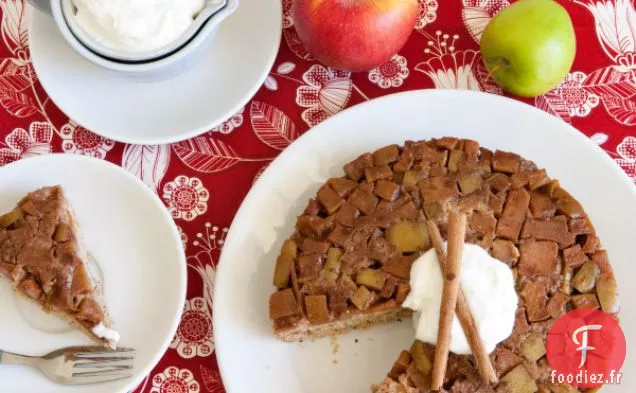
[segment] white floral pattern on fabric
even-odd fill
[[[195,177],[191,178],[181,175],[170,182],[164,185],[163,192],[163,199],[168,203],[168,208],[174,219],[182,219],[186,221],[191,221],[203,214],[207,211],[207,202],[210,196],[209,192],[204,186],[201,180]]]
[[[244,119],[243,115],[245,107],[242,107],[240,110],[227,120],[218,126],[213,128],[210,132],[219,132],[226,135],[231,133],[235,129],[239,127],[243,124]]]
[[[450,35],[438,30],[434,36],[426,34],[429,38],[424,54],[429,59],[416,65],[414,69],[427,75],[432,81],[436,88],[451,89],[466,89],[489,92],[495,94],[502,94],[501,88],[488,76],[488,72],[478,51],[472,50],[457,51],[455,45],[460,38],[458,34]]]
[[[0,148],[0,166],[25,158],[51,153],[52,150],[51,143],[54,132],[51,124],[47,122],[34,122],[30,124],[28,132],[21,128],[14,129],[11,133],[6,136],[5,141],[6,147]]]
[[[571,117],[584,117],[589,115],[593,108],[597,107],[600,103],[600,99],[596,94],[589,92],[582,87],[584,80],[588,77],[585,73],[577,71],[568,74],[562,83],[556,88],[556,92],[563,100],[568,108]]]
[[[483,32],[490,21],[496,14],[509,5],[508,0],[462,0],[463,7],[462,12],[462,17],[465,27],[476,42],[479,43]]]
[[[636,137],[629,136],[624,139],[617,147],[617,153],[620,158],[617,158],[616,161],[632,180],[636,183]]]
[[[636,69],[636,11],[631,0],[602,0],[598,1],[590,0],[575,0],[575,2],[583,5],[591,12],[595,19],[596,33],[602,48],[609,58],[624,71],[632,70]]]
[[[189,370],[184,368],[182,369],[172,366],[165,369],[164,372],[156,374],[152,377],[152,387],[149,393],[196,393],[200,392],[200,384],[194,377],[193,373]]]
[[[309,108],[302,112],[301,118],[310,126],[315,126],[329,117],[345,108],[350,98],[353,85],[350,78],[351,74],[347,72],[331,69],[318,64],[314,64],[303,75],[303,79],[306,84],[298,88],[296,94],[296,102],[300,107]]]
[[[84,155],[100,159],[104,159],[109,151],[113,149],[115,142],[111,140],[95,134],[92,132],[72,121],[61,127],[62,147],[64,153]]]
[[[203,357],[210,356],[214,351],[214,347],[212,335],[212,319],[205,299],[201,297],[195,297],[186,302],[180,323],[176,334],[169,348],[175,349],[182,358],[189,359],[196,356]]]
[[[419,17],[416,24],[415,29],[423,29],[429,24],[435,21],[437,17],[438,4],[438,0],[418,0],[419,4]]]
[[[406,58],[400,55],[395,55],[390,61],[370,71],[368,76],[369,80],[384,89],[387,89],[391,87],[398,87],[402,86],[404,81],[409,75],[409,71]]]

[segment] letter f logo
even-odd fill
[[[587,352],[596,349],[596,348],[588,345],[588,331],[593,330],[602,330],[602,325],[585,325],[575,330],[572,336],[572,340],[573,340],[575,344],[580,345],[576,350],[582,352],[581,361],[579,368],[581,368],[585,365],[587,358]],[[578,334],[582,332],[582,339],[580,343],[577,337]]]

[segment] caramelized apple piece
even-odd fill
[[[450,150],[450,154],[448,160],[448,171],[452,173],[454,173],[458,171],[458,167],[460,162],[463,158],[464,156],[464,152],[460,150]]]
[[[407,370],[412,361],[411,356],[408,351],[403,350],[397,360],[394,364],[391,370],[388,375],[392,379],[397,380],[400,375],[404,374]]]
[[[481,188],[483,183],[483,178],[478,174],[473,174],[461,177],[458,181],[460,189],[463,195],[469,194]]]
[[[399,160],[400,156],[398,145],[393,144],[376,150],[373,154],[373,161],[375,166],[380,166],[395,162]]]
[[[423,200],[426,204],[438,202],[444,199],[456,196],[460,193],[456,181],[450,178],[444,177],[432,177],[418,182],[418,186]]]
[[[385,263],[383,265],[381,269],[386,272],[391,274],[394,276],[404,280],[409,280],[411,267],[414,261],[417,259],[418,255],[414,254],[405,256],[401,255],[394,257],[390,259]]]
[[[552,197],[554,196],[556,190],[560,188],[560,184],[558,180],[556,179],[554,179],[550,181],[546,187],[546,191],[549,196]]]
[[[395,299],[398,304],[402,304],[408,295],[410,291],[410,285],[407,283],[400,283],[397,285]]]
[[[402,184],[406,186],[414,186],[420,179],[424,177],[424,173],[420,171],[413,169],[409,170],[407,170],[404,174],[403,181],[402,179]]]
[[[293,289],[290,288],[273,293],[270,298],[269,305],[269,310],[270,318],[274,320],[280,318],[295,315],[298,313],[298,307],[296,298]]]
[[[356,278],[356,283],[370,288],[379,291],[383,288],[384,284],[385,284],[386,276],[378,270],[369,268],[359,271]]]
[[[493,243],[492,252],[492,256],[497,259],[511,266],[515,264],[518,260],[520,255],[518,248],[516,247],[514,243],[508,240],[499,239],[495,239]]]
[[[520,364],[509,372],[503,377],[501,379],[502,382],[507,382],[510,388],[510,392],[519,393],[536,393],[538,389],[534,379],[529,374],[527,370],[523,364]]]
[[[511,174],[519,171],[520,166],[521,162],[521,158],[518,154],[497,150],[494,154],[493,163],[493,167],[495,171],[500,172]]]
[[[430,247],[430,238],[425,222],[398,221],[389,228],[388,233],[388,238],[390,242],[396,248],[398,252],[413,252],[426,249]]]
[[[320,203],[327,209],[328,214],[332,214],[336,212],[345,201],[328,185],[326,184],[322,187],[321,187],[317,194],[317,198]]]
[[[329,315],[329,311],[327,305],[327,299],[325,295],[318,295],[316,296],[305,296],[305,306],[307,318],[311,324],[321,324],[329,322],[330,318]]]
[[[7,228],[12,225],[16,222],[24,217],[24,213],[22,209],[20,207],[16,207],[11,211],[1,216],[0,217],[0,228]]]
[[[577,290],[582,293],[586,293],[591,291],[595,288],[597,279],[600,273],[600,268],[596,263],[592,261],[588,261],[582,266],[573,278],[571,282],[571,286]]]
[[[292,240],[286,240],[283,244],[281,248],[281,255],[286,255],[294,259],[297,257],[298,253],[298,248],[296,243]]]
[[[550,182],[550,178],[547,175],[545,169],[540,169],[542,170],[538,170],[530,172],[528,180],[529,182],[529,187],[531,191],[533,191],[548,184]]]
[[[558,318],[565,313],[565,306],[569,300],[569,296],[564,294],[561,292],[555,292],[551,297],[547,305],[548,312],[552,318]]]
[[[486,183],[495,193],[499,193],[503,192],[508,191],[511,186],[511,182],[509,177],[500,173],[496,173],[492,175],[487,179],[486,178]]]
[[[358,187],[350,196],[348,202],[359,210],[363,213],[367,215],[371,215],[374,211],[379,200],[368,191]]]
[[[391,310],[398,308],[399,306],[395,300],[394,299],[390,299],[386,301],[385,302],[376,304],[370,307],[370,308],[366,311],[370,313],[381,312]]]
[[[394,182],[383,180],[378,180],[374,189],[374,194],[387,201],[391,202],[397,199],[400,194],[400,186]]]
[[[518,264],[519,272],[523,275],[547,275],[557,271],[559,250],[557,243],[550,241],[539,241],[532,239],[522,241],[520,245],[520,258]]]
[[[498,222],[496,232],[497,236],[515,241],[517,240],[521,231],[529,207],[530,197],[529,193],[524,189],[518,189],[510,192],[507,197],[504,209]]]
[[[521,354],[531,363],[535,363],[542,357],[546,354],[546,347],[545,340],[542,334],[537,333],[533,333],[528,336],[520,345]]]
[[[581,265],[585,263],[588,259],[586,255],[582,250],[580,245],[577,244],[573,246],[564,250],[563,249],[563,253],[564,265],[570,267],[576,267]]]
[[[424,349],[424,345],[421,341],[417,340],[411,345],[410,352],[416,367],[421,373],[425,375],[429,375],[432,370],[432,360],[428,358],[427,354],[426,354]]]
[[[327,256],[327,260],[324,269],[324,275],[327,280],[334,282],[336,281],[339,275],[340,271],[340,259],[343,253],[342,249],[338,248],[329,248]]]
[[[580,308],[586,308],[599,309],[600,305],[597,298],[595,294],[584,294],[580,295],[572,296],[571,301],[575,308],[579,309]]]
[[[568,192],[563,189],[559,187],[553,191],[553,197],[557,199],[557,206],[558,210],[562,212],[571,218],[579,217],[584,215],[585,213],[580,203],[573,198]]]
[[[70,226],[64,223],[61,223],[57,225],[54,233],[53,238],[56,242],[65,242],[71,240],[72,234],[72,232]]]
[[[459,141],[457,138],[453,137],[443,137],[435,141],[436,145],[442,148],[449,149],[454,149],[458,143]]]
[[[375,297],[373,293],[367,289],[364,285],[361,285],[352,296],[350,300],[358,309],[362,311],[367,309],[373,301]]]
[[[619,310],[619,305],[617,289],[617,284],[613,274],[611,273],[604,273],[597,279],[596,288],[598,297],[603,311],[610,314],[617,313]]]
[[[354,160],[348,163],[343,167],[344,171],[348,177],[352,180],[358,182],[364,174],[364,169],[373,166],[373,156],[369,153],[365,153],[360,156]]]
[[[280,289],[288,287],[291,272],[291,268],[294,258],[290,257],[291,256],[285,254],[281,254],[277,259],[275,269],[273,283],[276,287]]]
[[[423,205],[423,209],[426,217],[428,219],[434,219],[442,215],[443,211],[443,210],[439,203],[430,203],[432,204],[427,204]]]
[[[365,176],[368,183],[371,183],[377,180],[383,179],[387,180],[391,180],[393,177],[393,173],[391,169],[388,165],[384,165],[380,166],[376,166],[365,169]]]
[[[423,375],[416,367],[414,362],[409,367],[407,371],[407,380],[411,382],[416,388],[414,391],[419,392],[430,392],[432,383],[432,375]],[[403,393],[401,392],[398,390],[399,393]]]
[[[332,178],[328,180],[328,183],[331,187],[340,197],[344,197],[348,196],[351,191],[355,189],[358,185],[358,183],[344,177],[339,178]]]

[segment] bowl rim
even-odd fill
[[[227,0],[227,5],[220,11],[204,21],[192,38],[174,51],[159,58],[145,61],[140,61],[132,62],[104,56],[92,50],[88,47],[79,39],[75,35],[66,21],[62,4],[63,0],[55,0],[51,2],[51,9],[53,17],[60,32],[69,45],[84,58],[102,67],[117,71],[135,74],[140,74],[158,70],[169,66],[179,62],[199,48],[217,29],[220,23],[236,11],[239,4],[239,0]]]
[[[141,64],[160,60],[168,57],[177,52],[194,40],[202,31],[205,25],[213,18],[219,18],[219,22],[233,12],[237,5],[237,0],[221,0],[220,4],[216,6],[211,2],[215,0],[204,0],[204,6],[187,30],[182,33],[177,39],[167,44],[155,49],[136,53],[120,51],[102,44],[97,40],[88,34],[72,17],[75,6],[73,0],[60,0],[55,2],[61,4],[63,21],[64,21],[78,42],[96,55],[105,59],[119,63],[134,64]],[[203,17],[203,20],[198,20],[199,15]],[[210,34],[209,30],[204,34]],[[229,12],[225,10],[229,8]]]

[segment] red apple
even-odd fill
[[[385,63],[403,47],[414,28],[419,12],[418,0],[294,0],[293,7],[294,22],[299,38],[309,52],[319,61],[326,65],[337,69],[355,72],[360,71],[367,71]]]

